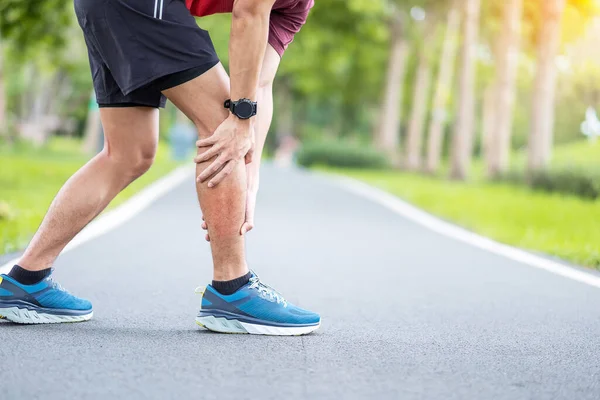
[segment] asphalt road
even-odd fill
[[[66,288],[93,301],[96,316],[89,323],[45,326],[19,326],[0,321],[0,399],[171,399],[179,398],[227,399],[600,399],[600,290],[486,252],[429,231],[377,205],[304,172],[264,168],[256,228],[249,236],[249,262],[264,280],[297,304],[321,312],[323,323],[319,331],[306,337],[270,337],[216,334],[200,330],[193,321],[200,302],[193,289],[209,281],[211,272],[209,249],[203,238],[192,182],[181,185],[122,226],[61,256],[55,275]]]

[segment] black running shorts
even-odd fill
[[[180,84],[197,77],[216,65],[219,61],[208,32],[200,28],[186,6],[184,0],[75,0],[75,11],[87,44],[91,71],[98,104],[102,107],[141,106],[164,107],[166,100],[161,91]]]

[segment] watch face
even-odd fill
[[[247,102],[239,102],[235,107],[235,113],[238,117],[243,118],[249,118],[252,116],[253,108],[252,104],[251,104]]]

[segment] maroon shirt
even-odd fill
[[[268,42],[277,52],[281,56],[287,47],[292,41],[295,35],[306,21],[309,11],[314,4],[314,0],[276,0],[273,6],[270,18],[269,37]],[[192,15],[199,17],[220,13],[228,13],[232,11],[234,0],[186,0],[186,4]]]

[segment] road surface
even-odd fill
[[[96,317],[89,323],[45,326],[19,326],[0,321],[0,399],[26,399],[392,399],[600,399],[600,289],[535,269],[437,234],[407,220],[378,205],[305,172],[264,167],[256,229],[248,235],[248,255],[251,266],[267,282],[299,305],[320,312],[324,323],[317,333],[303,337],[270,337],[216,334],[200,330],[193,321],[200,302],[193,289],[209,282],[211,275],[209,248],[203,239],[192,181],[178,186],[125,224],[64,254],[57,263],[55,276],[68,289],[93,301]]]

